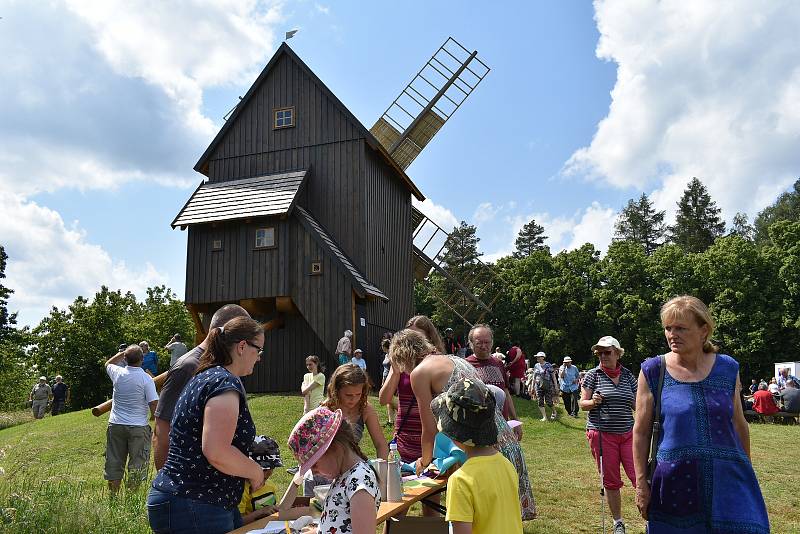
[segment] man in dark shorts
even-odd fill
[[[169,436],[173,413],[178,400],[185,386],[194,375],[199,365],[199,360],[206,348],[208,340],[208,336],[199,345],[179,358],[169,370],[167,377],[161,390],[157,407],[155,413],[155,430],[153,434],[153,450],[154,464],[157,470],[162,468],[166,460],[169,444]],[[221,327],[230,320],[237,317],[250,317],[247,311],[239,305],[233,304],[228,304],[216,311],[213,316],[209,328],[209,334],[215,328]]]
[[[52,388],[53,393],[52,408],[51,414],[55,416],[65,411],[65,406],[69,399],[69,387],[62,381],[63,379],[61,375],[57,375],[55,378],[55,383]]]

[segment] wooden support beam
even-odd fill
[[[195,334],[195,344],[198,345],[206,338],[207,334],[201,320],[200,321],[199,312],[196,306],[192,304],[187,304],[186,306],[189,311],[195,326],[196,333]]]

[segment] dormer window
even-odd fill
[[[275,247],[275,231],[274,227],[270,227],[266,228],[260,228],[256,230],[256,234],[255,245],[256,248],[270,248]]]
[[[278,129],[291,127],[295,127],[294,112],[294,107],[287,107],[285,108],[279,108],[274,110],[274,129]]]
[[[213,251],[222,250],[222,240],[220,239],[212,239],[212,249]]]

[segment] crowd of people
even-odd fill
[[[626,532],[622,509],[622,472],[635,490],[635,502],[650,532],[770,532],[765,504],[750,461],[749,433],[742,400],[738,363],[710,343],[715,324],[705,304],[691,296],[672,298],[662,307],[661,318],[669,352],[643,361],[638,378],[623,364],[625,350],[613,335],[602,336],[590,349],[598,364],[584,373],[566,355],[557,367],[540,350],[531,363],[517,344],[500,353],[489,325],[475,324],[466,335],[466,350],[448,328],[443,336],[427,316],[414,316],[401,331],[386,334],[381,343],[382,380],[377,401],[387,409],[394,435],[388,444],[369,397],[371,386],[363,351],[352,346],[353,333],[347,330],[335,350],[337,366],[327,379],[321,359],[313,354],[305,358],[306,372],[299,387],[304,411],[287,442],[297,463],[291,483],[282,495],[268,479],[283,464],[274,432],[257,432],[241,377],[251,374],[263,354],[264,331],[240,305],[228,304],[213,315],[207,337],[191,351],[176,336],[165,347],[176,353],[159,396],[156,392],[147,344],[125,346],[104,365],[113,385],[113,402],[107,430],[104,476],[113,494],[124,480],[133,487],[145,479],[151,451],[157,472],[147,496],[148,519],[153,532],[226,532],[275,512],[281,520],[314,513],[309,507],[292,507],[299,491],[313,497],[315,488],[328,486],[315,532],[375,533],[380,497],[377,476],[359,445],[366,430],[379,458],[387,459],[392,449],[420,475],[434,462],[434,444],[442,433],[466,453],[467,460],[448,477],[445,514],[455,533],[522,532],[522,522],[536,518],[535,484],[521,446],[522,431],[513,397],[534,398],[545,423],[556,418],[559,399],[569,417],[586,411],[586,438],[616,534]],[[61,411],[70,391],[59,377],[51,388],[44,376],[29,395],[38,410],[52,398],[54,413]],[[775,382],[785,410],[800,402],[797,379],[785,370]],[[753,408],[757,410],[775,398],[768,382],[753,381]],[[148,416],[156,418],[152,436]],[[437,514],[433,508],[424,507],[424,514]]]
[[[770,417],[780,413],[786,414],[791,422],[800,415],[800,379],[790,373],[791,368],[785,367],[779,370],[778,377],[772,377],[768,383],[766,379],[752,379],[748,396],[743,391],[741,397],[743,408],[747,411],[752,411],[763,416]]]

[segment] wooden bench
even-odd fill
[[[745,419],[749,422],[778,423],[785,424],[800,424],[800,414],[796,413],[780,412],[770,415],[764,415],[752,410],[744,410]]]

